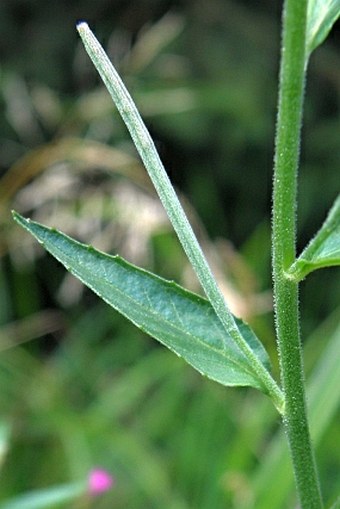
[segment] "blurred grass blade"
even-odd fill
[[[307,47],[307,57],[325,40],[333,25],[336,22],[340,15],[340,0],[309,0],[308,5],[307,31],[306,35]]]
[[[330,508],[331,509],[340,509],[340,496],[336,501]]]
[[[15,220],[28,231],[57,259],[74,275],[104,300],[140,328],[155,338],[183,358],[200,372],[223,385],[232,386],[251,386],[266,392],[261,379],[257,378],[248,360],[237,347],[230,337],[226,336],[225,330],[209,302],[177,285],[130,264],[117,256],[110,256],[96,250],[92,247],[82,244],[55,230],[23,218],[18,214],[14,213]],[[269,367],[268,357],[262,345],[253,332],[243,321],[235,318],[240,333],[265,368]]]
[[[10,438],[10,433],[11,429],[10,425],[7,421],[3,420],[1,421],[0,422],[0,468],[1,468],[4,462],[8,449]]]
[[[307,384],[307,397],[313,443],[317,446],[323,437],[340,404],[340,365],[339,361],[340,341],[340,325],[338,324],[331,336],[326,347]],[[294,484],[292,468],[283,434],[279,433],[270,446],[252,481],[253,499],[261,509],[282,509],[283,505],[294,489]],[[252,504],[244,503],[239,509],[254,509]]]
[[[335,201],[324,223],[318,232],[301,254],[288,271],[288,274],[298,281],[302,280],[305,276],[316,269],[340,265],[340,194]]]
[[[86,483],[82,482],[78,482],[42,490],[38,490],[26,493],[4,502],[0,503],[0,509],[49,509],[52,507],[57,507],[70,502],[84,493],[86,489]]]

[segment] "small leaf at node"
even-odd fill
[[[314,49],[315,49],[325,40],[333,25],[336,22],[340,15],[340,0],[309,0],[308,7],[306,37],[307,49],[307,59]]]
[[[321,228],[287,272],[288,276],[297,281],[302,280],[306,275],[315,270],[320,268],[340,265],[340,194],[335,201],[324,223]]]

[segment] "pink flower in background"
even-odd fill
[[[96,468],[91,471],[89,475],[88,481],[88,485],[89,491],[92,495],[98,495],[109,490],[113,486],[114,480],[112,476],[105,470],[100,468]]]

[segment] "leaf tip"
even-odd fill
[[[14,210],[12,210],[11,213],[13,218],[18,224],[23,225],[30,223],[30,219],[29,218],[25,218],[19,214],[19,213]]]
[[[76,23],[76,28],[79,33],[83,32],[89,29],[87,22],[83,20],[78,20]]]

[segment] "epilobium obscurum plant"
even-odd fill
[[[300,256],[296,258],[296,227],[297,175],[306,71],[310,54],[324,40],[340,12],[340,0],[286,0],[284,7],[281,61],[274,172],[272,229],[273,273],[277,343],[281,375],[281,386],[272,378],[268,357],[263,345],[249,326],[230,312],[164,169],[153,142],[134,103],[103,49],[85,22],[79,23],[77,27],[85,47],[114,101],[128,129],[176,232],[206,295],[206,300],[175,284],[128,263],[118,256],[110,256],[78,242],[57,231],[26,219],[14,212],[14,218],[71,272],[109,304],[146,332],[178,354],[201,373],[226,386],[249,386],[258,389],[269,396],[282,418],[289,446],[300,504],[303,509],[321,509],[323,505],[317,470],[311,443],[305,397],[305,387],[299,326],[298,287],[301,280],[310,272],[318,268],[340,265],[340,197],[336,200],[324,224]]]

